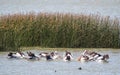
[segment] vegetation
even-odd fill
[[[91,15],[78,14],[74,14],[66,13],[68,14],[56,13],[53,14],[49,13],[37,13],[39,14],[34,13],[30,13],[24,14],[18,13],[16,14],[0,16],[0,50],[18,50],[19,47],[22,46],[26,47],[33,46],[47,47],[56,48],[98,48],[120,48],[119,35],[120,29],[119,25],[119,21],[117,18],[113,19],[112,20],[109,16],[103,17],[99,15],[95,15],[89,14]]]

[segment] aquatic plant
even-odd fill
[[[0,42],[0,50],[5,49],[10,49],[10,51],[13,47],[13,50],[16,49],[21,46],[31,46],[50,47],[58,47],[77,48],[116,48],[120,48],[119,35],[120,29],[119,24],[119,20],[116,18],[112,19],[108,16],[104,16],[89,14],[91,15],[79,14],[75,14],[65,13],[67,14],[61,13],[28,13],[26,14],[18,13],[16,14],[15,14],[0,16],[0,33],[1,37]]]

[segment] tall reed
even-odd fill
[[[116,19],[111,19],[109,16],[103,17],[99,15],[95,15],[91,14],[90,15],[78,14],[74,14],[66,13],[68,14],[58,13],[37,13],[39,14],[33,13],[29,13],[25,14],[17,13],[19,14],[15,14],[3,16],[0,17],[0,33],[1,37],[0,42],[0,48],[1,50],[6,49],[10,49],[10,51],[13,47],[13,50],[16,49],[21,46],[32,46],[51,47],[58,47],[77,48],[82,48],[80,47],[89,48],[120,48],[120,38],[119,36],[120,32],[119,21],[116,17]]]

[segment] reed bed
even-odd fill
[[[28,14],[16,13],[18,14],[6,15],[4,16],[0,16],[0,38],[1,36],[0,43],[0,50],[19,50],[17,49],[21,47],[20,46],[28,47],[29,46],[52,47],[50,48],[120,48],[120,36],[119,38],[120,32],[119,21],[117,18],[113,19],[112,19],[108,16],[104,16],[90,14],[90,15],[79,14],[75,14],[65,13],[67,14],[59,13],[26,13]]]

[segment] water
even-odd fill
[[[120,18],[120,0],[1,0],[0,3],[0,14],[6,14],[11,13],[9,14],[18,13],[20,12],[23,13],[34,11],[32,12],[55,12],[70,13],[77,13],[92,14],[99,14],[105,16],[103,15],[107,16],[116,17]]]
[[[106,54],[106,53],[110,55],[109,63],[99,63],[94,61],[93,63],[92,61],[90,62],[82,63],[78,61],[75,60],[82,52],[83,51],[76,50],[78,51],[70,51],[72,52],[75,59],[72,61],[70,62],[65,62],[62,60],[51,61],[47,61],[43,59],[42,59],[38,61],[33,61],[22,59],[10,59],[6,58],[8,52],[6,52],[0,53],[0,75],[120,75],[120,59],[119,61],[120,55],[120,49],[116,50],[108,49],[110,50],[105,50],[95,51],[102,54]],[[42,51],[37,50],[33,50],[31,51],[35,53],[36,54],[38,54]],[[63,51],[59,51],[60,55],[63,55],[64,52]],[[77,69],[80,67],[83,69],[81,70]],[[46,52],[50,52],[52,51],[48,51]]]

